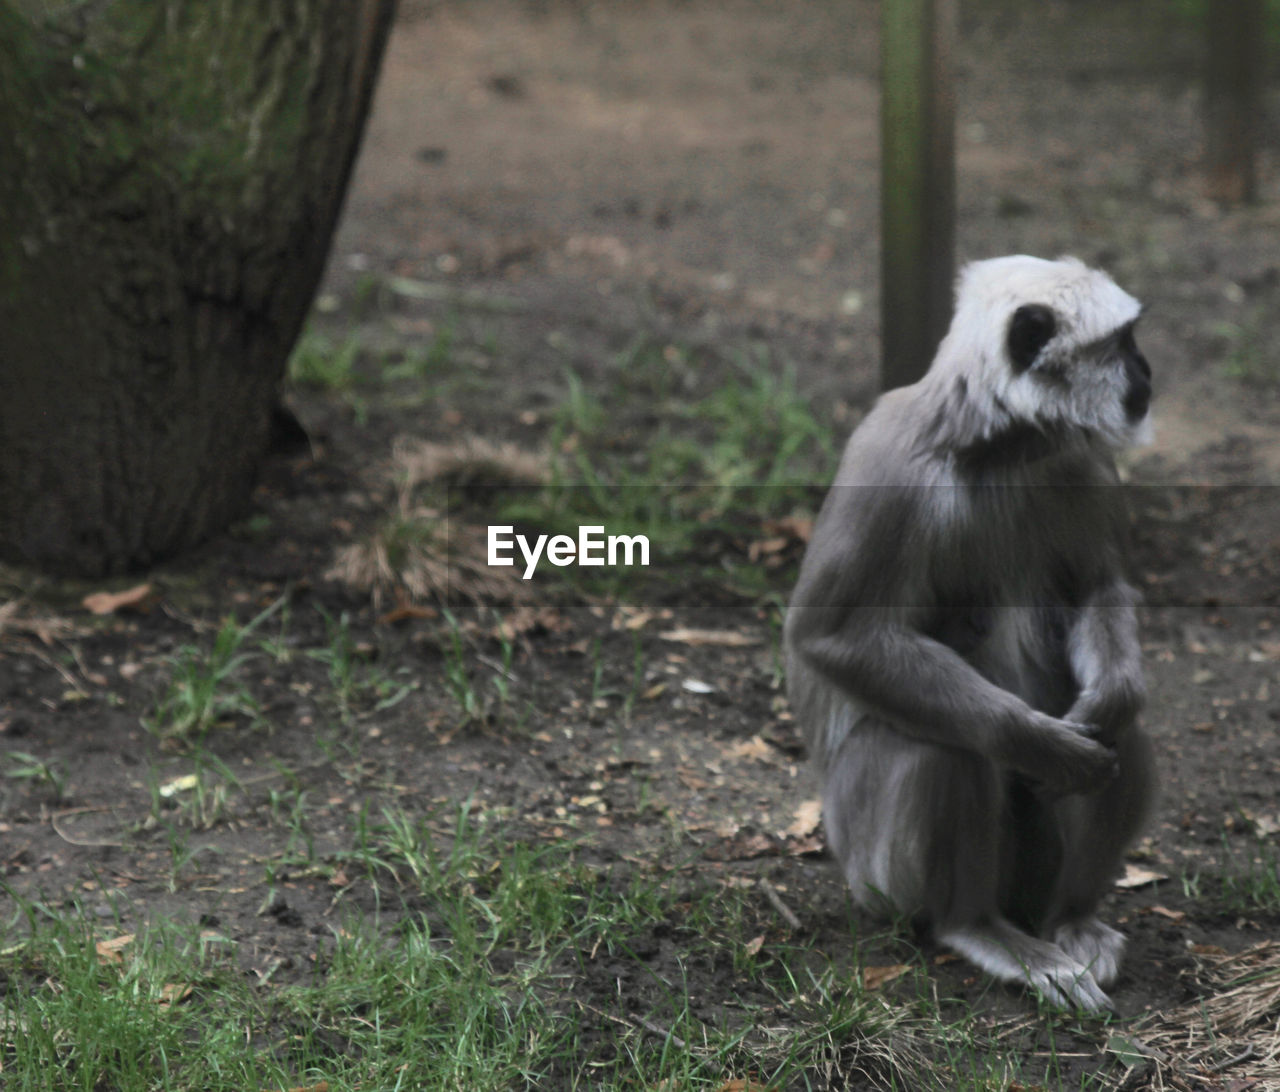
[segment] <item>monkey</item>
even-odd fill
[[[859,908],[904,917],[998,980],[1031,988],[1056,1007],[1112,1009],[1106,989],[1117,980],[1125,938],[1096,914],[1153,803],[1152,746],[1136,721],[1146,696],[1137,631],[1137,594],[1126,578],[1126,511],[1114,455],[1148,436],[1152,373],[1133,333],[1142,307],[1109,277],[1071,257],[1055,261],[1016,255],[970,263],[957,276],[953,320],[926,374],[917,383],[884,393],[852,433],[814,526],[784,622],[788,699],[823,781],[823,817],[828,843]]]

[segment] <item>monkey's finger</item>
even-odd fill
[[[1081,729],[1081,735],[1108,748],[1114,748],[1118,741],[1118,731],[1115,725],[1104,725],[1097,723],[1085,723]]]

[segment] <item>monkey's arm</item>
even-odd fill
[[[934,545],[920,539],[920,528],[927,523],[915,506],[930,502],[928,489],[852,486],[841,484],[815,529],[787,619],[787,639],[796,668],[791,684],[797,706],[805,706],[823,688],[831,688],[916,739],[980,754],[1019,772],[1055,793],[1101,788],[1111,777],[1114,755],[1091,738],[1092,728],[1038,712],[1021,698],[986,679],[959,654],[924,631],[936,604],[927,574],[927,558]],[[827,726],[814,725],[824,748],[838,741],[826,737]]]
[[[950,648],[908,627],[864,618],[835,632],[811,634],[794,642],[797,653],[812,670],[864,708],[886,719],[906,735],[943,746],[972,751],[1023,774],[1052,794],[1094,790],[1106,784],[1113,774],[1114,752],[1094,740],[1092,728],[1083,723],[1057,719],[1035,710],[1022,699],[987,680]]]
[[[1068,657],[1081,692],[1065,718],[1099,727],[1098,739],[1113,747],[1118,734],[1135,720],[1146,699],[1136,618],[1137,593],[1122,580],[1116,579],[1091,595],[1079,612],[1068,635]]]

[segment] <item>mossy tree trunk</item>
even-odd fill
[[[95,575],[144,566],[215,534],[245,509],[269,435],[269,421],[287,358],[318,281],[362,131],[395,0],[105,0],[91,4],[42,0],[0,0],[0,556],[56,571]]]

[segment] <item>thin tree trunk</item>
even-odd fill
[[[1229,203],[1251,202],[1257,198],[1257,150],[1262,126],[1266,20],[1263,0],[1209,0],[1205,7],[1207,47],[1205,83],[1206,185],[1209,197]]]
[[[288,355],[318,281],[354,159],[395,0],[103,0],[94,4],[0,0],[0,556],[49,569],[92,575],[139,567],[200,542],[244,511],[267,443],[270,416]]]
[[[950,322],[955,264],[954,49],[957,19],[955,0],[883,0],[881,31],[881,297],[882,389],[913,383],[925,373]]]

